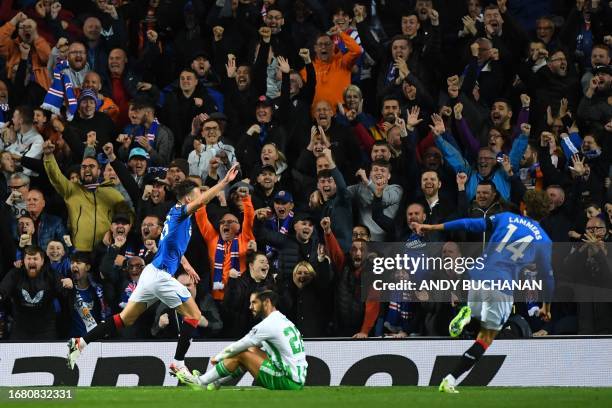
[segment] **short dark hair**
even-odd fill
[[[269,5],[271,6],[267,7],[267,12],[273,11],[277,11],[280,12],[283,16],[284,18],[285,14],[282,8],[281,8],[277,5]]]
[[[494,183],[490,180],[481,180],[478,184],[478,186],[490,186],[493,192],[496,193],[497,193],[497,189]]]
[[[266,300],[270,300],[272,306],[276,307],[279,301],[279,297],[277,293],[271,290],[261,290],[263,291],[259,291],[253,292],[256,296],[262,303]]]
[[[334,0],[336,1],[332,1],[329,5],[329,10],[331,15],[337,14],[341,11],[345,14],[349,16],[350,18],[354,18],[354,13],[352,9],[346,1],[340,0]]]
[[[426,208],[424,204],[420,202],[416,202],[410,202],[406,207],[406,211],[410,206],[415,205],[419,206],[426,215],[427,213],[427,212]]]
[[[190,67],[184,67],[181,71],[180,73],[187,72],[193,74],[197,79],[197,73]]]
[[[24,124],[28,125],[32,125],[33,124],[34,114],[33,108],[27,105],[20,105],[14,109],[19,112],[21,117]]]
[[[45,253],[42,248],[36,245],[30,245],[25,247],[23,251],[25,256],[26,255],[34,256],[38,254],[44,259],[45,259]]]
[[[441,182],[441,175],[439,171],[438,170],[428,169],[423,169],[420,174],[419,181],[425,173],[435,173],[439,181],[440,180]]]
[[[371,236],[371,232],[369,228],[364,224],[363,224],[357,223],[359,224],[355,224],[352,229],[359,227],[359,228],[363,228],[365,229],[368,236],[369,237]]]
[[[333,178],[333,173],[331,169],[321,169],[317,174],[317,181],[318,181],[322,178]]]
[[[247,264],[249,264],[255,261],[255,260],[258,256],[262,256],[266,257],[266,253],[260,250],[256,250],[258,251],[252,251],[247,252],[247,254],[246,258]]]
[[[405,18],[403,17],[416,16],[418,20],[418,12],[415,10],[417,9],[404,9],[402,13],[401,14],[400,19]]]
[[[157,222],[158,226],[164,225],[163,224],[162,217],[158,214],[152,213],[151,213],[144,215],[145,216],[141,219],[143,220],[148,217],[153,217],[157,219]]]
[[[396,36],[392,37],[389,43],[390,48],[394,42],[399,40],[403,40],[407,41],[408,45],[412,48],[412,40],[406,35],[394,35]]]
[[[390,145],[386,140],[382,139],[380,140],[376,140],[373,145],[374,146],[387,146],[385,147],[390,148]]]
[[[391,173],[392,168],[391,164],[389,161],[383,160],[377,160],[373,161],[370,168],[371,168],[374,166],[384,167],[387,168]]]
[[[51,117],[51,112],[44,109],[39,106],[37,106],[33,108],[33,116],[36,111],[40,111],[45,117],[47,121],[49,121]]]
[[[512,111],[512,105],[510,101],[508,99],[504,98],[498,98],[494,99],[491,105],[492,106],[496,103],[502,102],[500,103],[505,103],[510,111]]]
[[[388,95],[384,97],[381,102],[381,107],[383,106],[385,102],[390,101],[397,101],[399,105],[400,103],[400,98],[394,95]]]
[[[174,188],[174,192],[179,200],[190,194],[194,189],[195,189],[200,187],[193,181],[189,179],[185,179],[185,180],[178,182]]]
[[[99,167],[101,167],[100,162],[99,162],[97,157],[92,155],[87,155],[85,156],[84,156],[81,162],[81,163],[88,159],[94,160],[98,166]],[[77,166],[75,166],[75,170],[79,175],[80,173],[80,168]]]

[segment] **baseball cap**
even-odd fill
[[[593,75],[596,75],[600,73],[603,73],[608,75],[612,75],[612,66],[610,65],[598,65],[593,68]]]
[[[249,189],[249,193],[252,194],[254,190],[254,187],[250,184],[243,181],[238,181],[240,182],[235,183],[231,186],[229,192],[231,193],[230,194],[236,191],[238,188],[245,187]]]
[[[271,100],[264,95],[261,95],[258,99],[257,103],[256,104],[256,108],[261,106],[268,107],[273,107],[273,104]]]
[[[129,154],[129,159],[131,159],[134,157],[144,157],[145,159],[149,159],[149,155],[144,148],[137,147],[137,148],[132,148]]]
[[[87,264],[91,264],[91,252],[76,251],[70,255],[70,260],[76,262],[81,262]]]
[[[114,215],[112,219],[112,223],[130,224],[131,223],[129,215],[121,213],[118,213]]]
[[[309,221],[315,225],[315,221],[313,215],[309,212],[299,212],[295,214],[294,219],[293,218],[294,223],[301,221]]]
[[[192,61],[196,60],[197,58],[202,57],[206,59],[206,60],[210,60],[209,56],[207,52],[203,50],[197,50],[197,51],[193,53],[191,60]]]
[[[284,203],[293,202],[293,197],[291,193],[287,191],[283,190],[279,191],[274,195],[273,200],[276,202],[280,202]]]
[[[167,186],[169,185],[166,179],[161,177],[155,177],[151,182],[151,184],[156,185],[154,184],[159,184]]]
[[[204,122],[205,123],[209,121],[223,121],[227,122],[228,120],[228,118],[224,113],[220,112],[212,112]]]

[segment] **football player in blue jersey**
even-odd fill
[[[69,352],[67,357],[70,368],[74,368],[75,362],[87,345],[93,341],[109,336],[114,337],[119,329],[132,325],[141,314],[152,304],[159,300],[171,308],[175,308],[184,317],[174,359],[169,368],[172,374],[180,372],[187,376],[191,375],[184,363],[184,357],[188,349],[193,335],[202,317],[201,313],[186,287],[176,280],[174,276],[182,260],[191,236],[191,215],[198,209],[209,202],[232,181],[236,178],[240,166],[234,165],[222,180],[209,190],[202,192],[199,186],[190,180],[185,180],[174,186],[178,202],[168,213],[159,242],[159,248],[151,264],[147,265],[140,276],[137,286],[123,311],[105,322],[98,325],[81,338],[71,338],[68,343]],[[190,275],[196,283],[200,279],[192,270]]]
[[[550,305],[554,284],[551,262],[552,241],[536,220],[540,220],[548,214],[550,201],[546,193],[542,191],[528,190],[524,197],[527,217],[508,212],[501,213],[483,218],[470,218],[460,219],[442,224],[430,225],[414,223],[410,225],[419,235],[429,231],[449,231],[466,230],[472,232],[490,231],[491,239],[485,248],[484,267],[480,270],[474,269],[470,271],[471,282],[484,282],[511,283],[520,281],[520,271],[530,264],[536,264],[539,276],[543,283],[544,304],[540,311],[540,317],[545,320],[550,320]],[[499,285],[500,290],[470,290],[468,297],[468,305],[463,307],[449,325],[449,330],[452,337],[458,337],[464,328],[473,317],[480,321],[480,329],[476,341],[464,354],[453,371],[445,377],[439,387],[440,392],[457,393],[456,386],[457,379],[464,373],[473,367],[493,341],[510,315],[513,303],[513,292]]]

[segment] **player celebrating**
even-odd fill
[[[97,326],[81,338],[71,338],[68,343],[68,365],[73,369],[77,359],[88,344],[107,335],[114,337],[119,329],[132,325],[141,314],[152,304],[159,300],[171,308],[175,308],[183,317],[184,324],[181,329],[174,359],[170,366],[170,372],[175,373],[180,372],[186,375],[191,375],[184,363],[184,358],[194,333],[202,316],[195,302],[187,288],[176,280],[174,276],[181,262],[191,236],[191,214],[210,201],[238,175],[238,165],[234,165],[222,180],[204,193],[192,180],[186,180],[177,184],[175,188],[178,203],[168,212],[159,243],[159,249],[151,264],[147,265],[140,276],[138,283],[126,306],[120,314],[116,314],[104,323]],[[192,269],[189,274],[196,282],[200,280],[198,276]]]
[[[539,274],[544,282],[544,296],[548,302],[552,296],[554,282],[551,264],[551,240],[538,223],[532,219],[540,220],[547,215],[550,202],[546,192],[530,190],[524,196],[527,216],[533,219],[506,212],[483,218],[472,218],[460,219],[442,224],[430,225],[414,223],[410,226],[419,234],[429,231],[451,231],[464,230],[475,232],[491,231],[491,238],[485,250],[485,267],[480,271],[473,269],[470,273],[472,281],[483,279],[505,281],[519,281],[520,272],[526,265],[535,263]],[[456,380],[479,360],[490,345],[509,317],[513,303],[512,291],[490,291],[470,291],[468,298],[468,305],[463,307],[455,318],[450,322],[449,330],[452,337],[458,337],[463,329],[470,321],[472,316],[481,321],[481,328],[474,344],[466,351],[453,371],[445,377],[439,387],[440,392],[457,393]],[[544,303],[539,315],[545,320],[550,320],[550,303]]]
[[[247,370],[257,381],[259,385],[271,390],[298,390],[303,388],[307,373],[307,363],[301,334],[292,322],[276,309],[278,295],[269,289],[251,294],[250,301],[250,309],[255,318],[264,318],[261,322],[252,328],[250,332],[241,339],[227,347],[210,361],[215,366],[203,375],[194,370],[193,376],[179,372],[175,375],[183,383],[199,387],[206,386],[210,390],[217,389],[221,384],[233,378],[237,378]]]

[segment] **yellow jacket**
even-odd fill
[[[110,227],[113,216],[117,213],[129,214],[133,222],[133,211],[120,192],[109,183],[102,183],[95,190],[91,191],[79,184],[69,181],[62,173],[53,155],[43,157],[44,167],[51,183],[54,188],[65,201],[68,211],[69,222],[73,244],[77,251],[92,251],[97,243],[101,241]]]

